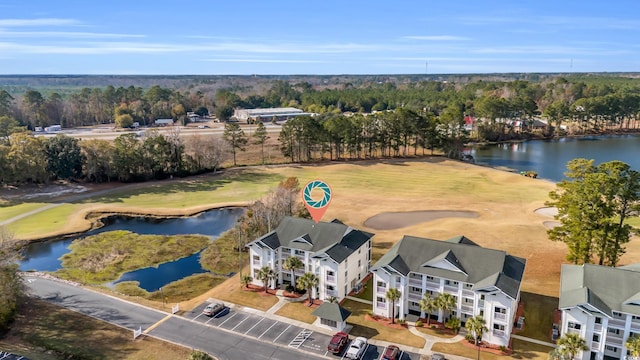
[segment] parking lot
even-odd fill
[[[262,341],[274,343],[292,348],[301,350],[338,359],[343,358],[348,344],[342,352],[336,355],[329,353],[326,348],[332,336],[297,326],[256,314],[227,308],[216,316],[210,317],[201,313],[208,303],[203,303],[192,311],[185,313],[184,317],[210,326],[224,329],[249,336]],[[362,359],[369,360],[380,359],[385,348],[369,344],[366,349]],[[420,354],[402,352],[400,359],[405,360],[420,360]]]

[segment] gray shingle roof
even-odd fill
[[[617,268],[587,264],[583,265],[562,265],[560,291],[559,308],[566,308],[589,305],[596,308],[606,315],[611,316],[613,310],[631,314],[640,315],[640,304],[639,300],[640,284],[640,274],[638,264],[634,264]]]
[[[485,288],[494,286],[513,298],[517,297],[525,267],[526,260],[507,254],[505,251],[483,248],[465,237],[459,237],[444,241],[408,236],[404,236],[402,240],[395,244],[372,268],[373,270],[388,266],[405,276],[410,272],[414,272],[447,279],[474,284],[475,289]],[[441,267],[437,266],[438,261],[445,261],[450,265]]]
[[[285,247],[314,252],[313,256],[320,256],[325,254],[338,263],[340,263],[369,240],[373,234],[351,228],[336,219],[331,222],[321,222],[316,224],[314,221],[308,219],[289,217],[285,217],[275,230],[262,236],[251,243],[261,243],[272,249],[276,249],[280,247]]]
[[[338,322],[344,321],[352,314],[349,310],[342,307],[337,303],[324,302],[316,309],[312,313],[312,315],[322,318]]]

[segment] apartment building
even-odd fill
[[[369,272],[371,261],[371,240],[373,234],[355,229],[337,220],[317,223],[309,219],[286,217],[276,229],[248,244],[251,266],[251,275],[254,279],[253,284],[265,286],[256,276],[258,270],[265,266],[272,268],[277,273],[277,284],[292,284],[291,271],[283,269],[283,263],[289,256],[297,256],[304,264],[304,268],[296,270],[293,275],[297,278],[307,272],[315,273],[319,280],[319,285],[312,293],[313,298],[324,300],[330,297],[336,297],[339,301],[360,284]]]
[[[562,265],[560,290],[559,307],[562,313],[562,321],[559,334],[576,333],[585,340],[588,350],[580,352],[575,358],[586,360],[591,359],[596,360],[623,359],[628,355],[625,345],[628,338],[633,335],[640,335],[640,264],[617,267],[611,267],[587,264],[583,265]]]
[[[456,308],[447,313],[447,317],[456,316],[464,323],[468,319],[480,314],[485,319],[488,330],[483,336],[483,341],[500,346],[508,346],[520,297],[520,287],[525,267],[526,260],[510,255],[503,251],[484,248],[465,237],[461,236],[444,241],[409,236],[405,236],[396,244],[370,269],[374,274],[374,294],[373,313],[387,317],[392,317],[391,303],[386,299],[386,291],[391,288],[397,288],[402,296],[396,303],[395,315],[401,319],[411,315],[422,318],[428,316],[420,309],[419,302],[426,293],[435,298],[442,293],[450,293],[456,301]],[[439,310],[430,316],[436,321],[445,322],[443,311]]]

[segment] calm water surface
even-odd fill
[[[55,271],[61,268],[60,257],[69,252],[68,247],[73,240],[107,231],[120,230],[126,230],[141,234],[175,235],[184,234],[197,234],[206,235],[214,239],[233,226],[236,220],[244,211],[240,207],[207,211],[193,217],[162,219],[139,217],[114,216],[104,219],[105,224],[102,228],[90,231],[79,237],[31,244],[27,248],[24,254],[26,259],[20,265],[20,269],[24,271]],[[168,283],[193,274],[202,273],[208,271],[199,266],[199,253],[157,266],[125,273],[124,275],[114,283],[121,281],[139,281],[141,288],[150,291],[154,291]]]
[[[579,158],[594,159],[596,164],[615,160],[619,160],[628,164],[634,169],[640,171],[640,137],[635,135],[619,135],[615,136],[599,136],[576,138],[565,138],[554,140],[538,140],[522,142],[471,147],[469,152],[478,164],[485,164],[493,166],[503,166],[519,171],[527,171],[532,170],[537,172],[539,177],[556,182],[562,180],[566,171],[566,165],[571,159]]]

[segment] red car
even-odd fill
[[[339,354],[343,349],[347,343],[348,341],[348,334],[343,332],[339,332],[335,334],[334,334],[330,342],[327,347],[328,351],[334,354]]]
[[[394,345],[390,345],[386,347],[384,351],[381,359],[386,360],[398,360],[401,352],[399,348]]]

